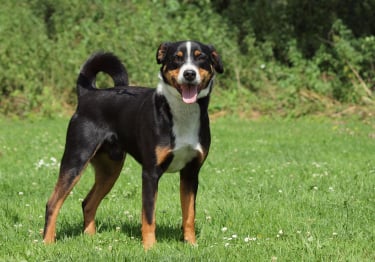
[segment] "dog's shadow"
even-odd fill
[[[164,242],[183,241],[183,235],[182,231],[181,226],[177,225],[173,225],[157,224],[156,231],[156,237],[158,242]],[[57,240],[70,239],[83,235],[83,225],[79,223],[69,224],[70,225],[64,224],[57,234]],[[116,228],[116,231],[120,230],[120,233],[140,241],[142,240],[141,231],[141,224],[127,222],[123,222],[120,229]],[[98,221],[98,225],[97,232],[100,233],[109,232],[114,230],[113,224],[105,221]],[[199,234],[199,229],[197,229],[197,234]]]

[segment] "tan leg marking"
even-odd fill
[[[62,205],[72,189],[80,178],[81,174],[80,173],[73,181],[68,189],[64,191],[62,189],[64,188],[63,184],[66,183],[64,180],[60,179],[60,177],[69,178],[69,176],[60,175],[59,179],[52,194],[49,199],[47,204],[52,210],[51,215],[50,213],[46,222],[43,240],[44,244],[49,244],[55,242],[56,232],[56,223],[58,215]]]
[[[102,154],[94,157],[91,161],[95,169],[95,183],[91,190],[87,196],[84,201],[83,211],[84,215],[84,232],[90,235],[96,234],[95,218],[96,212],[98,207],[102,200],[108,193],[111,190],[118,178],[122,169],[124,163],[124,159],[121,161],[114,161],[109,158],[106,154]]]
[[[156,242],[156,238],[155,234],[156,226],[155,207],[157,205],[154,205],[152,222],[153,223],[149,224],[146,217],[146,213],[144,209],[142,209],[142,238],[143,246],[145,250],[149,250]],[[157,196],[156,192],[154,199],[154,203],[156,203]]]
[[[195,198],[194,193],[185,189],[184,183],[180,183],[180,194],[182,213],[182,223],[184,236],[184,240],[191,244],[196,244],[195,229],[195,207],[194,209]]]

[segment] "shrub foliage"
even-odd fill
[[[75,105],[75,80],[80,66],[91,53],[100,50],[112,51],[121,57],[128,68],[131,84],[156,86],[158,66],[154,59],[157,46],[162,42],[186,39],[194,39],[214,44],[222,56],[226,71],[223,77],[218,78],[218,93],[220,97],[212,110],[219,110],[237,107],[265,112],[279,110],[303,114],[318,110],[324,110],[327,106],[338,103],[372,104],[375,84],[375,19],[372,12],[375,8],[375,0],[355,1],[318,1],[280,0],[276,1],[260,0],[233,1],[213,0],[114,1],[33,0],[27,1],[16,0],[3,3],[0,12],[0,31],[2,38],[0,42],[0,113],[7,115],[31,116],[35,115],[54,116]]]

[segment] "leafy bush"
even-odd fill
[[[215,104],[211,110],[254,110],[264,112],[287,111],[302,114],[323,110],[329,105],[337,103],[371,103],[375,82],[375,38],[369,26],[353,32],[348,26],[361,24],[348,19],[343,5],[339,9],[342,20],[334,20],[333,9],[329,4],[335,1],[328,1],[325,6],[314,6],[312,10],[323,10],[318,13],[311,12],[310,17],[304,17],[301,13],[307,5],[312,8],[308,2],[295,0],[281,1],[212,1],[200,0],[180,1],[174,0],[152,1],[115,1],[33,0],[29,1],[5,1],[0,11],[0,31],[2,38],[0,42],[0,110],[1,114],[28,117],[35,115],[52,116],[63,113],[75,105],[75,80],[80,67],[90,54],[99,50],[111,51],[119,55],[127,67],[132,85],[156,86],[158,66],[154,59],[157,46],[162,42],[186,39],[194,39],[215,45],[222,57],[225,65],[225,74],[217,78]],[[365,19],[372,19],[363,9]],[[358,20],[360,14],[356,10]],[[103,83],[108,84],[106,78]]]
[[[238,29],[236,40],[240,50],[247,56],[254,58],[254,49],[258,49],[261,53],[257,60],[266,73],[266,81],[254,81],[254,77],[246,83],[246,87],[259,92],[262,97],[268,88],[268,97],[274,99],[273,109],[283,107],[292,110],[296,108],[307,113],[325,108],[337,103],[346,103],[373,104],[373,92],[375,88],[375,66],[374,51],[375,17],[371,14],[375,6],[375,2],[370,0],[353,2],[341,1],[325,1],[321,2],[293,0],[280,1],[250,0],[241,1],[237,0],[229,1],[215,0],[215,8],[227,21]],[[248,70],[244,75],[238,76],[244,80],[249,74]],[[269,91],[274,94],[269,97]],[[260,79],[264,78],[263,73]]]

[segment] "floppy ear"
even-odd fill
[[[156,54],[157,63],[160,64],[161,64],[165,61],[165,57],[168,49],[170,45],[170,43],[168,42],[164,42],[166,43],[162,43],[159,47]]]
[[[219,73],[223,73],[224,71],[223,65],[221,59],[219,55],[213,46],[210,46],[211,52],[211,59],[216,72]]]

